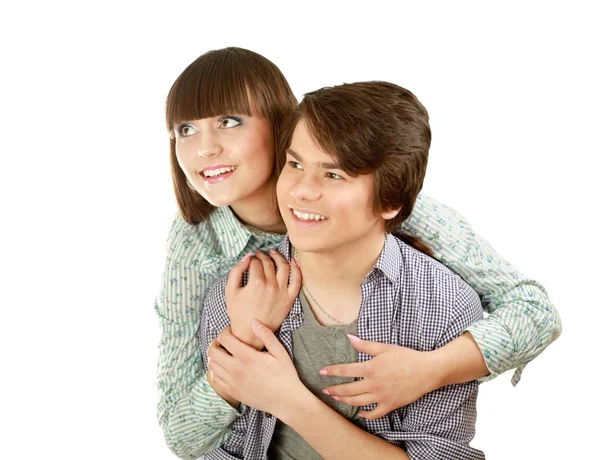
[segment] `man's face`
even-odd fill
[[[300,251],[317,252],[334,251],[352,246],[359,249],[362,242],[385,233],[384,220],[382,215],[373,213],[373,178],[371,174],[352,177],[342,171],[331,156],[321,149],[307,130],[304,120],[300,120],[295,129],[290,147],[286,153],[286,164],[278,180],[277,189],[278,203],[292,243]]]

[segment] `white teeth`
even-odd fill
[[[317,214],[302,213],[292,208],[292,210],[295,216],[302,220],[313,220],[318,221],[327,219],[327,217]]]
[[[227,172],[233,171],[233,170],[237,169],[237,166],[234,166],[230,167],[222,168],[210,170],[205,170],[202,174],[206,177],[215,177]]]

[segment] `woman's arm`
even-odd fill
[[[498,255],[488,243],[472,231],[468,222],[455,211],[424,195],[420,195],[409,219],[403,224],[402,231],[412,234],[430,246],[435,258],[459,275],[478,293],[489,316],[466,328],[463,334],[435,352],[419,352],[404,348],[364,341],[352,342],[356,349],[376,357],[370,362],[329,366],[322,370],[327,376],[362,377],[362,381],[328,387],[326,391],[346,404],[357,405],[376,403],[380,404],[374,411],[362,413],[366,417],[372,419],[380,417],[399,407],[405,406],[427,393],[447,385],[466,382],[476,379],[483,381],[489,380],[510,369],[516,369],[512,384],[517,384],[524,366],[542,352],[561,332],[560,318],[542,286],[534,280],[525,277]]]
[[[178,216],[172,226],[167,243],[167,256],[163,274],[161,293],[156,297],[155,308],[161,328],[161,339],[159,345],[159,357],[157,378],[159,391],[158,418],[168,446],[181,459],[194,459],[218,447],[227,440],[229,426],[237,417],[236,411],[216,393],[208,383],[202,372],[202,363],[197,334],[200,323],[201,302],[214,277],[191,276],[192,270],[179,260],[184,244],[189,244],[185,235],[190,226]]]
[[[523,276],[518,270],[505,260],[482,238],[473,231],[469,223],[457,212],[425,195],[419,195],[411,216],[402,226],[402,231],[413,234],[431,247],[435,258],[459,275],[478,293],[489,316],[471,326],[467,329],[478,346],[480,354],[485,361],[489,374],[480,371],[478,377],[489,380],[510,369],[516,369],[512,384],[517,383],[525,365],[536,357],[561,334],[561,323],[558,313],[550,301],[544,288],[534,280]],[[453,360],[455,350],[446,350],[440,354],[448,373],[441,381],[453,383],[467,381],[473,377],[473,369],[478,367],[474,361],[482,359],[474,353],[467,337],[462,338],[458,346],[471,351],[469,361],[462,364]]]

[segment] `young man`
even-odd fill
[[[278,270],[264,253],[246,259],[232,270],[229,279],[220,279],[206,297],[200,336],[204,359],[210,358],[211,386],[235,407],[240,400],[249,406],[234,424],[229,440],[206,458],[282,459],[345,458],[484,459],[483,453],[468,446],[475,430],[477,382],[445,386],[375,421],[359,418],[357,408],[327,397],[322,390],[333,382],[319,377],[319,370],[332,363],[365,362],[371,357],[349,345],[356,337],[426,351],[437,349],[459,336],[469,325],[483,317],[479,296],[463,280],[435,261],[389,233],[410,215],[423,182],[431,139],[427,112],[411,92],[386,82],[366,82],[327,88],[306,95],[289,124],[288,138],[284,139],[286,160],[277,185],[277,198],[289,234],[273,256]],[[290,313],[280,326],[278,343],[265,327],[231,332],[228,313],[242,310],[250,302],[263,304],[266,310],[272,305],[293,302]],[[259,349],[265,344],[269,352],[260,356],[263,371],[240,377],[241,362],[254,351],[247,343]],[[300,278],[296,268],[292,266],[292,283],[288,287],[288,260],[299,264],[302,270],[302,290],[298,298],[289,298]],[[243,272],[251,266],[246,287],[239,287]],[[206,354],[212,339],[217,338],[226,351],[213,346]],[[358,404],[368,409],[374,406],[366,399]],[[266,324],[275,331],[277,324]]]

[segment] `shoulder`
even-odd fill
[[[210,220],[207,220],[195,225],[187,223],[178,211],[173,220],[167,239],[167,245],[169,249],[176,257],[193,252],[207,252],[211,250],[215,242],[215,232]]]
[[[422,326],[436,324],[435,330],[442,333],[458,321],[464,327],[483,317],[481,302],[477,294],[462,278],[434,259],[413,248],[395,237],[402,256],[398,262],[401,266],[399,283],[400,303],[405,310],[412,310],[423,322]]]

